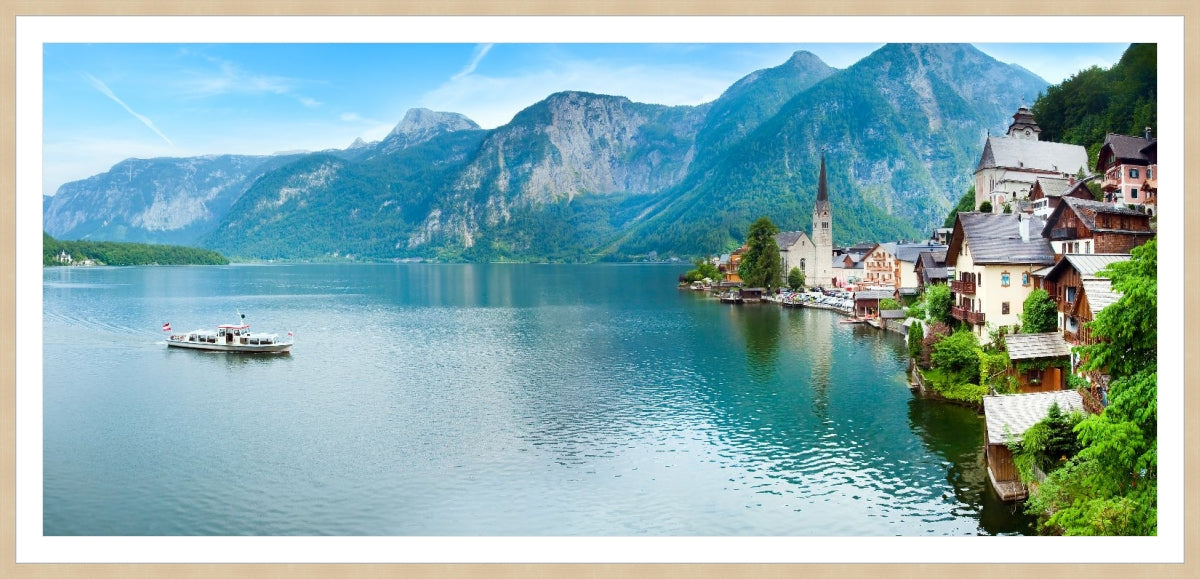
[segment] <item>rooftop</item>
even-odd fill
[[[981,264],[1003,264],[1010,263],[1033,264],[1054,264],[1054,251],[1049,241],[1038,234],[1044,227],[1044,222],[1039,216],[1030,216],[1018,213],[1010,214],[1001,214],[970,212],[960,212],[958,216],[973,262]],[[1022,239],[1020,232],[1020,219],[1029,220],[1029,230],[1028,241]]]
[[[1064,174],[1073,174],[1082,169],[1087,172],[1088,156],[1084,147],[1077,145],[1003,137],[988,137],[976,171],[998,167],[1029,170],[1034,171],[1038,170]]]
[[[942,251],[944,260],[944,253],[948,246],[938,243],[929,242],[925,243],[904,243],[896,244],[894,251],[897,260],[914,263],[918,260],[921,253],[932,251]]]
[[[1056,332],[1028,334],[1012,334],[1005,336],[1005,344],[1010,360],[1022,360],[1068,356],[1071,352],[1070,345],[1063,339],[1061,334]]]
[[[802,237],[806,235],[804,231],[789,231],[779,233],[774,236],[775,241],[780,249],[785,251],[792,246]]]
[[[1046,197],[1060,197],[1069,189],[1073,186],[1069,179],[1052,177],[1039,176],[1036,185]]]
[[[1143,218],[1149,224],[1149,216],[1126,206],[1112,203],[1081,199],[1072,197],[1063,197],[1063,202],[1050,217],[1041,234],[1046,235],[1050,233],[1044,229],[1056,224],[1061,212],[1071,210],[1084,222],[1088,229],[1094,231],[1096,230],[1096,214],[1115,214]],[[1145,230],[1134,230],[1140,234],[1153,235],[1153,231]],[[1104,231],[1114,231],[1109,228]]]
[[[1117,262],[1127,261],[1132,257],[1128,254],[1066,254],[1058,263],[1047,269],[1043,276],[1050,281],[1054,281],[1069,269],[1076,269],[1084,279],[1099,279],[1098,273],[1111,264]]]
[[[1143,138],[1109,133],[1105,138],[1102,147],[1111,149],[1118,163],[1130,161],[1140,164],[1149,164],[1144,149],[1154,141]]]
[[[1084,411],[1081,395],[1073,390],[983,397],[985,419],[989,444],[1006,444],[1010,437],[1015,441],[1019,441],[1025,432],[1032,426],[1046,417],[1052,404],[1057,403],[1062,412]]]
[[[1085,279],[1082,283],[1093,319],[1101,310],[1115,302],[1121,297],[1121,294],[1112,290],[1111,284],[1111,280],[1100,278],[1094,279]]]

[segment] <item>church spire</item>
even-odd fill
[[[826,172],[824,151],[822,151],[817,197],[816,199],[818,203],[823,201],[828,202]]]

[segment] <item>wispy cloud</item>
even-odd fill
[[[321,106],[322,102],[314,98],[297,92],[301,80],[280,76],[260,74],[247,71],[233,62],[206,55],[205,60],[216,66],[215,70],[210,70],[195,74],[180,85],[189,96],[202,98],[230,94],[272,94],[293,98],[305,107],[314,108]]]
[[[474,50],[471,61],[458,73],[451,77],[451,81],[457,81],[473,73],[476,69],[482,60],[492,48],[495,44],[489,43],[477,45]]]
[[[174,144],[162,131],[157,128],[151,120],[143,115],[136,112],[114,94],[112,90],[104,83],[90,74],[84,73],[85,77],[94,88],[121,106],[130,114],[154,132],[170,145],[174,146]]]

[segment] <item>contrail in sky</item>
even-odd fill
[[[463,70],[453,76],[451,80],[458,80],[472,73],[484,57],[491,49],[494,45],[491,43],[477,45],[471,61]]]
[[[134,111],[113,93],[106,84],[101,81],[90,74],[84,73],[84,75],[93,86],[95,88],[109,98],[121,106],[129,113],[153,131],[171,146],[174,146],[173,142],[162,132],[156,127],[150,119]]]

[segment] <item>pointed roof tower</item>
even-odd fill
[[[823,207],[828,209],[829,203],[827,188],[827,183],[825,159],[824,151],[822,151],[818,188],[815,211]]]

